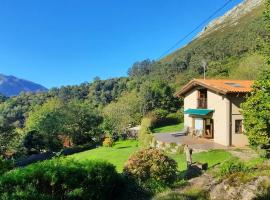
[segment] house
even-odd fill
[[[215,142],[227,146],[236,146],[240,147],[248,144],[247,136],[243,134],[243,117],[240,112],[240,104],[245,101],[246,95],[250,92],[253,81],[245,80],[214,80],[194,79],[182,88],[182,90],[175,95],[184,97],[184,125],[194,134],[206,138],[211,139]]]

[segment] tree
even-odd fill
[[[231,74],[230,78],[231,77],[233,79],[239,79],[256,80],[258,77],[260,72],[265,66],[264,67],[265,63],[264,58],[262,55],[252,54],[254,55],[250,55],[242,59],[241,60],[238,67],[236,67]]]
[[[5,101],[9,98],[5,96],[0,93],[0,103],[6,102]]]
[[[248,97],[246,102],[241,105],[244,118],[244,123],[245,131],[248,137],[250,145],[256,147],[260,147],[266,149],[270,149],[270,68],[262,72],[260,77],[253,85],[251,95]]]
[[[153,110],[159,108],[166,110],[170,112],[174,112],[178,110],[180,107],[180,101],[178,98],[174,97],[174,91],[169,85],[162,81],[156,80],[158,81],[151,81],[153,82],[148,81],[143,84],[142,85],[140,89],[139,97],[141,101],[142,112],[144,115]]]
[[[269,42],[267,47],[264,49],[266,53],[267,63],[268,67],[262,71],[258,80],[254,83],[250,97],[248,97],[246,102],[242,104],[242,110],[244,118],[244,124],[245,130],[249,140],[250,144],[255,147],[259,147],[265,149],[270,149],[270,70],[269,65],[270,61],[269,52]],[[266,9],[264,12],[265,20],[268,22],[265,29],[270,30],[270,0],[266,0]],[[268,34],[267,41],[270,41],[269,31]]]
[[[266,39],[266,44],[267,44],[265,48],[264,52],[266,56],[267,62],[267,64],[270,64],[270,44],[269,46],[270,42],[270,0],[265,0],[266,6],[264,13],[264,16],[266,23],[267,21],[266,26],[266,30],[267,34]]]
[[[60,134],[64,132],[64,128],[63,126],[66,120],[65,116],[62,110],[63,106],[62,102],[58,99],[53,99],[46,102],[46,103],[41,106],[36,106],[29,114],[29,116],[26,121],[25,128],[26,132],[30,134],[34,131],[40,134],[43,138],[44,145],[44,149],[47,150],[56,151],[62,148],[62,144],[60,138],[59,139]]]
[[[6,153],[10,150],[13,150],[13,145],[12,145],[16,137],[16,132],[14,126],[5,125],[1,125],[0,128],[0,152],[2,155]]]
[[[134,91],[130,93],[125,93],[115,102],[113,102],[104,108],[104,120],[103,127],[105,131],[106,132],[111,135],[115,134],[123,133],[129,125],[134,125],[138,124],[141,118],[140,105],[139,99],[136,92]]]
[[[126,90],[128,79],[126,78],[113,78],[115,79],[101,80],[97,79],[93,82],[89,88],[88,97],[88,101],[90,102],[97,107],[101,107],[106,105],[115,100],[120,96],[121,96],[122,92]]]
[[[40,134],[40,133],[35,130],[32,130],[27,133],[23,141],[23,145],[28,151],[28,153],[35,152],[40,152],[45,148],[44,137],[44,136]]]
[[[7,153],[11,153],[15,152],[18,147],[20,146],[23,135],[21,131],[12,124],[10,124],[8,118],[7,120],[4,116],[0,116],[0,153],[3,155]]]
[[[149,60],[151,59],[147,59],[145,60],[144,60],[140,62],[135,62],[132,66],[128,71],[128,75],[131,77],[140,77],[146,75],[147,75],[151,72],[151,68],[154,63],[154,61]]]
[[[71,137],[72,139],[73,144],[78,145],[91,144],[99,140],[101,133],[100,126],[103,120],[103,118],[98,114],[97,110],[92,108],[92,106],[77,100],[74,100],[69,103],[64,110],[65,110],[67,122],[64,122],[65,126],[65,133]]]
[[[43,150],[48,150],[55,151],[60,150],[63,146],[63,136],[66,137],[67,135],[74,145],[80,145],[92,143],[98,139],[101,132],[99,126],[102,122],[102,117],[94,112],[97,112],[90,106],[78,100],[74,100],[66,104],[64,104],[61,100],[57,99],[52,99],[47,102],[41,106],[37,106],[29,115],[26,121],[25,131],[27,134],[24,140],[24,146],[29,149],[33,149],[39,151]]]

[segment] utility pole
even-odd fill
[[[204,71],[203,74],[204,72],[204,81],[206,78],[206,71],[207,63],[204,59],[202,62],[202,63]]]
[[[204,81],[205,79],[205,70],[206,70],[204,65]]]

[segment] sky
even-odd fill
[[[229,0],[22,0],[0,0],[0,73],[7,75],[12,75],[41,84],[48,88],[61,86],[79,84],[86,81],[90,82],[97,76],[103,79],[126,76],[128,68],[135,62],[149,58],[155,60],[157,59],[172,46]],[[243,0],[234,0],[214,17],[222,15]],[[201,30],[199,30],[172,50],[172,51],[188,43]]]

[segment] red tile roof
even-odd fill
[[[246,80],[226,80],[216,79],[218,80],[209,79],[203,80],[205,79],[195,79],[191,81],[182,88],[182,90],[176,93],[176,96],[181,96],[185,94],[192,89],[197,86],[201,86],[207,88],[207,89],[215,91],[222,94],[235,93],[246,93],[250,92],[252,88],[251,87],[254,81]]]

